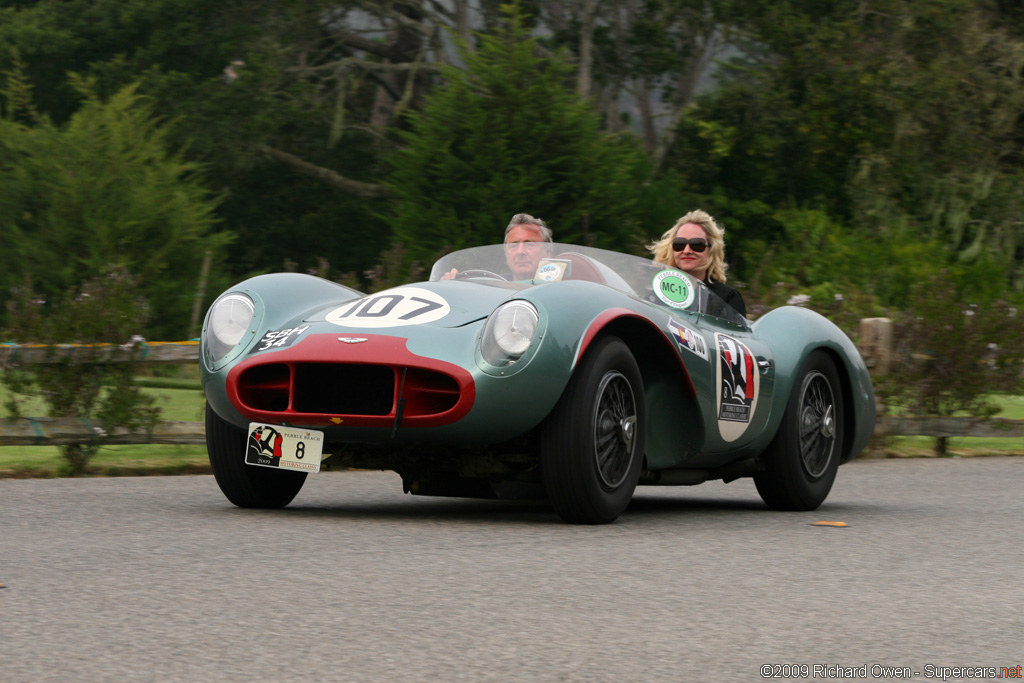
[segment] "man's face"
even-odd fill
[[[528,225],[519,225],[510,230],[506,237],[505,245],[507,264],[511,270],[516,280],[532,279],[539,263],[546,253],[546,249],[541,232],[536,226]]]

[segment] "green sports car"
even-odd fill
[[[252,277],[220,295],[206,315],[201,342],[201,373],[206,400],[206,439],[216,481],[228,499],[240,507],[275,508],[289,504],[308,475],[327,467],[385,469],[400,473],[406,492],[423,495],[504,498],[546,498],[561,518],[574,523],[611,523],[626,510],[637,485],[688,485],[750,476],[770,509],[813,510],[827,498],[839,466],[857,455],[871,439],[876,402],[867,369],[852,341],[829,320],[805,308],[786,306],[749,321],[684,272],[638,257],[575,245],[543,243],[531,279],[518,279],[503,244],[455,251],[435,263],[429,280],[368,294],[310,275],[282,273]]]

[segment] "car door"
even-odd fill
[[[737,314],[722,314],[722,309],[710,306],[698,317],[698,324],[706,342],[711,362],[707,365],[709,390],[704,398],[706,436],[704,454],[714,456],[725,454],[730,455],[724,461],[759,451],[767,441],[765,429],[770,414],[775,381],[775,365],[770,349],[754,337],[747,321]]]

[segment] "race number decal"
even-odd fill
[[[720,434],[725,441],[730,442],[739,438],[747,429],[756,407],[759,393],[759,377],[754,356],[742,342],[728,335],[716,333],[715,338],[719,358],[717,391],[718,423]]]
[[[655,295],[664,303],[674,308],[685,309],[692,305],[696,297],[696,288],[687,276],[679,270],[665,270],[658,273],[654,278],[652,285]]]
[[[308,329],[308,326],[304,326],[276,331],[267,331],[250,352],[251,353],[290,346]]]
[[[347,303],[327,314],[326,320],[336,325],[363,328],[380,328],[422,324],[440,320],[452,310],[446,300],[434,292],[416,287],[406,286],[387,290]]]

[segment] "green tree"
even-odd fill
[[[587,243],[626,250],[636,247],[642,239],[636,200],[645,173],[644,156],[630,136],[610,136],[601,132],[598,116],[570,90],[569,68],[560,55],[542,54],[517,8],[505,7],[505,24],[493,34],[480,36],[476,52],[461,47],[466,69],[446,68],[445,83],[428,98],[421,113],[410,114],[410,130],[402,135],[405,145],[392,156],[393,171],[387,180],[395,197],[392,228],[395,241],[402,242],[412,257],[424,262],[439,248],[453,248],[499,242],[510,215],[523,210],[548,220],[558,241]]]
[[[1021,115],[1024,110],[1024,40],[1012,33],[986,3],[963,0],[924,6],[920,3],[891,1],[885,5],[889,12],[864,19],[874,47],[887,61],[877,78],[879,108],[892,135],[856,158],[850,185],[857,219],[864,225],[888,227],[905,225],[912,233],[929,237],[942,245],[950,264],[989,263],[996,266],[994,278],[1000,286],[1012,285],[1024,290],[1020,269],[1024,264],[1024,233],[1018,228],[1024,202],[1019,190],[1024,158],[1019,150],[1024,134]]]
[[[205,187],[200,168],[168,150],[168,125],[155,117],[151,106],[129,86],[103,102],[94,94],[90,80],[71,78],[84,100],[80,109],[60,127],[30,108],[25,81],[16,72],[10,75],[0,100],[5,103],[5,117],[0,123],[0,177],[10,182],[11,192],[0,205],[0,229],[4,233],[3,267],[5,288],[30,280],[44,298],[52,298],[107,270],[111,262],[125,262],[138,277],[140,290],[152,306],[153,320],[147,329],[134,331],[164,338],[181,338],[187,331],[200,269],[206,250],[222,260],[227,235],[214,232],[216,200]]]
[[[620,0],[614,3],[595,0],[537,0],[543,23],[552,31],[554,44],[566,47],[574,57],[577,91],[581,96],[593,98],[595,107],[602,113],[606,130],[617,131],[629,127],[642,138],[645,149],[654,156],[655,165],[660,166],[679,122],[692,102],[700,85],[713,68],[713,60],[727,44],[728,25],[721,21],[719,7],[723,4],[716,0]]]
[[[400,11],[410,11],[404,2],[373,3],[369,17],[379,14],[383,33],[397,36],[389,41],[368,40],[348,25],[354,2],[326,0],[284,0],[272,3],[255,0],[210,3],[203,0],[0,0],[0,72],[14,68],[14,54],[21,54],[27,80],[34,84],[34,106],[60,127],[82,106],[82,98],[66,76],[71,69],[91,79],[96,97],[105,101],[131,84],[165,120],[175,123],[167,129],[167,144],[182,151],[182,160],[200,164],[221,200],[214,213],[225,230],[243,237],[232,257],[214,272],[226,272],[232,281],[254,272],[282,268],[286,261],[307,269],[323,258],[342,269],[362,269],[387,243],[386,229],[367,200],[301,173],[267,152],[280,150],[319,169],[331,169],[357,179],[373,179],[383,130],[367,127],[378,84],[366,74],[370,64],[403,58],[399,37]],[[347,42],[382,54],[356,60]],[[404,92],[398,75],[386,90],[399,100]],[[413,45],[407,47],[409,62],[421,52]],[[359,64],[332,65],[350,58]],[[426,22],[422,34],[431,34]]]
[[[933,269],[956,263],[986,262],[996,266],[997,287],[1024,286],[1024,234],[1017,226],[1024,202],[1019,193],[1022,130],[1024,45],[989,3],[966,0],[922,3],[909,0],[822,3],[811,0],[737,0],[721,10],[735,26],[742,51],[722,73],[721,87],[706,95],[681,123],[670,169],[680,174],[688,188],[731,222],[734,245],[744,250],[746,240],[778,241],[788,237],[776,214],[779,207],[796,206],[825,210],[836,221],[870,239],[877,234],[882,248],[925,238],[940,246],[930,259]],[[899,303],[906,289],[884,290],[884,280],[866,281],[889,303]]]

